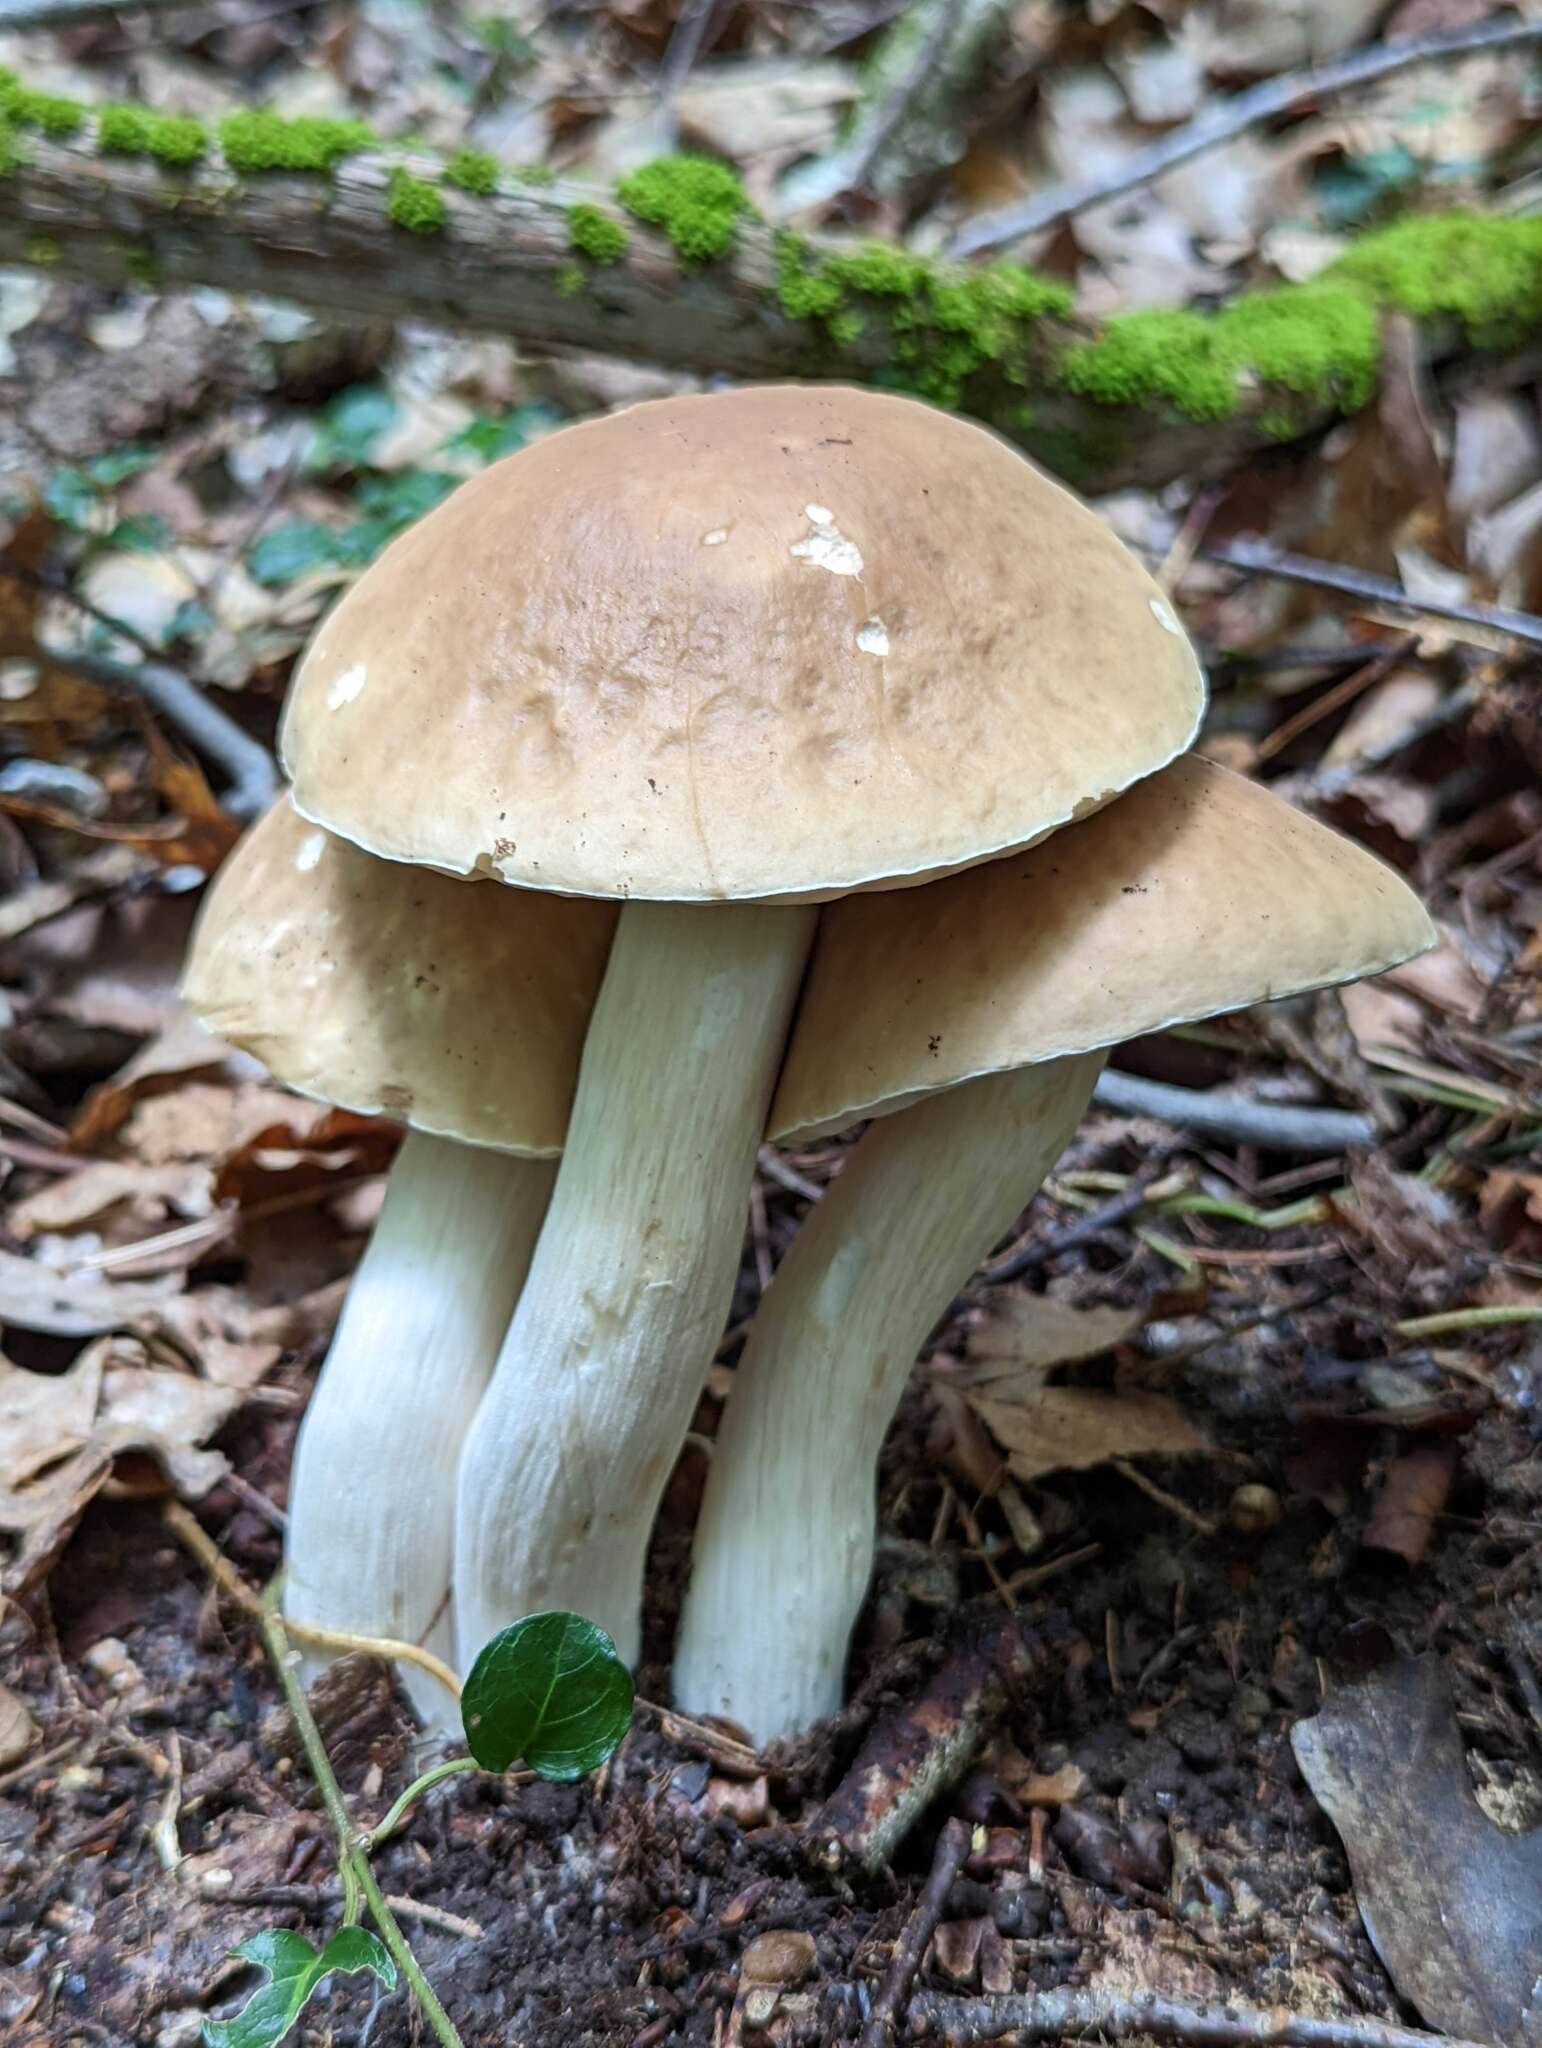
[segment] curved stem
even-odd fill
[[[357,1897],[362,1893],[387,1949],[418,2000],[442,2048],[465,2048],[460,2036],[419,1965],[373,1875],[368,1859],[354,1840],[354,1827],[315,1720],[277,1605],[277,1583],[264,1595],[262,1617],[264,1640],[335,1837],[345,1899],[344,1925],[352,1925],[357,1916]]]
[[[882,1442],[919,1350],[956,1293],[1034,1195],[1084,1111],[1103,1060],[1097,1053],[970,1081],[878,1121],[858,1143],[823,1199],[807,1218],[761,1303],[726,1407],[695,1537],[692,1575],[676,1652],[674,1694],[688,1712],[728,1715],[763,1742],[795,1733],[838,1708],[848,1640],[870,1578],[876,1526],[874,1471]]]
[[[458,1485],[455,1580],[461,1668],[491,1635],[526,1612],[560,1606],[582,1614],[609,1631],[627,1663],[637,1657],[642,1576],[652,1522],[730,1308],[757,1145],[815,921],[813,908],[632,903],[624,907],[584,1050],[568,1138],[546,1222],[493,1377],[463,1452]]]
[[[368,1855],[399,1827],[415,1802],[436,1784],[450,1777],[481,1769],[474,1756],[447,1760],[425,1772],[407,1786],[380,1821],[357,1840],[356,1846],[362,1854]]]
[[[375,1231],[352,1283],[334,1340],[300,1433],[291,1484],[284,1599],[286,1612],[302,1627],[415,1642],[442,1661],[452,1653],[450,1591],[456,1461],[528,1267],[556,1171],[554,1162],[516,1158],[413,1131],[399,1154]],[[399,1663],[401,1680],[426,1724],[435,1731],[460,1732],[454,1701],[430,1673]],[[306,1660],[311,1674],[329,1659],[314,1651]]]

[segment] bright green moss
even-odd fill
[[[1322,401],[1333,400],[1349,411],[1366,403],[1375,389],[1380,363],[1380,336],[1375,310],[1361,291],[1327,282],[1243,295],[1222,310],[1213,321],[1222,344],[1234,350],[1240,367],[1262,381]]]
[[[548,187],[556,183],[556,174],[549,166],[532,163],[527,165],[517,166],[512,170],[511,175],[515,181],[533,187]]]
[[[1234,351],[1223,342],[1214,319],[1189,311],[1151,310],[1109,317],[1098,339],[1071,347],[1060,361],[1060,379],[1069,390],[1107,405],[1142,405],[1163,401],[1194,420],[1218,420],[1233,414],[1238,404],[1238,365]]]
[[[62,96],[37,92],[25,87],[15,73],[0,67],[0,116],[16,128],[32,128],[53,139],[64,139],[75,133],[84,125],[87,110],[81,103]]]
[[[387,215],[396,226],[414,234],[436,234],[442,231],[447,221],[448,211],[443,195],[436,186],[398,166],[390,175],[387,194]]]
[[[626,227],[613,216],[592,205],[579,203],[568,210],[567,219],[569,246],[596,264],[608,265],[618,262],[625,253],[629,239]]]
[[[377,139],[367,126],[359,121],[322,117],[286,118],[265,110],[243,110],[224,117],[218,126],[220,144],[229,168],[243,174],[285,172],[330,175],[339,161],[377,145]]]
[[[949,405],[960,403],[968,379],[989,363],[1009,381],[1027,381],[1024,360],[1034,344],[1036,323],[1046,315],[1070,312],[1069,291],[1014,264],[1000,263],[978,270],[940,264],[880,242],[815,255],[802,237],[785,232],[777,237],[777,301],[788,318],[818,320],[836,346],[850,346],[870,325],[869,315],[878,315],[888,324],[892,360],[884,380]]]
[[[124,270],[131,280],[147,289],[154,289],[159,283],[159,269],[152,249],[146,244],[130,244],[123,251]]]
[[[752,209],[740,178],[728,165],[704,155],[683,154],[656,159],[619,181],[615,193],[622,206],[638,219],[663,229],[683,263],[703,263],[723,256],[731,245],[739,220]]]
[[[35,267],[45,269],[57,264],[63,253],[58,242],[41,234],[30,236],[25,245],[26,262]]]
[[[0,177],[10,176],[18,169],[21,159],[21,154],[15,131],[10,122],[0,115]]]
[[[1478,340],[1504,342],[1542,323],[1542,216],[1488,217],[1455,213],[1410,217],[1365,237],[1333,265],[1327,276],[1337,282],[1359,286],[1379,301],[1424,319],[1452,318]]]
[[[475,196],[490,196],[496,191],[499,177],[499,164],[491,154],[469,148],[460,148],[450,158],[444,168],[443,181]]]
[[[207,152],[209,138],[204,124],[193,118],[162,114],[137,106],[114,104],[101,108],[98,121],[98,144],[103,154],[153,158],[166,166],[181,167],[199,162]]]
[[[585,282],[584,275],[579,265],[570,263],[560,268],[555,277],[555,288],[559,295],[565,298],[575,297],[583,291]]]

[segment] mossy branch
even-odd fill
[[[0,73],[0,262],[45,264],[106,281],[255,291],[345,316],[411,316],[514,337],[528,346],[596,351],[750,379],[820,378],[906,389],[981,418],[1085,490],[1222,472],[1258,446],[1306,433],[1371,398],[1380,376],[1380,314],[1397,307],[1428,325],[1434,349],[1515,347],[1542,324],[1542,220],[1444,215],[1406,221],[1367,236],[1312,285],[1245,294],[1217,313],[1132,313],[1095,328],[1074,319],[1065,287],[1014,264],[950,267],[886,244],[821,241],[768,230],[727,167],[703,158],[668,158],[632,174],[609,196],[463,151],[445,161],[386,147],[359,124],[234,114],[215,127],[132,109],[91,109],[38,95]]]

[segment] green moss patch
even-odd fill
[[[1472,339],[1497,345],[1514,340],[1542,323],[1542,217],[1490,217],[1455,213],[1407,218],[1362,239],[1326,273],[1331,279],[1362,288],[1378,301],[1424,319],[1452,318],[1460,323]]]
[[[777,237],[777,299],[788,318],[814,320],[838,346],[851,346],[878,317],[887,325],[891,361],[885,381],[951,406],[960,403],[969,378],[990,364],[1010,381],[1027,381],[1029,361],[1037,345],[1037,324],[1047,315],[1067,315],[1072,303],[1069,290],[1018,265],[1000,262],[977,270],[942,264],[883,243],[868,243],[849,250],[815,253],[801,236],[785,232]]]
[[[159,113],[133,105],[113,104],[102,107],[98,117],[98,145],[103,154],[153,159],[168,167],[187,167],[204,159],[210,142],[205,124],[192,118]]]
[[[219,124],[219,139],[228,167],[243,174],[282,172],[329,175],[342,159],[379,145],[373,133],[363,122],[325,117],[286,118],[263,110],[243,110],[224,117]]]
[[[567,214],[568,244],[577,252],[597,264],[610,265],[619,261],[625,253],[629,238],[624,225],[613,216],[592,205],[581,203],[570,208]]]
[[[619,181],[615,193],[621,205],[637,219],[663,229],[683,263],[704,263],[721,257],[730,249],[740,219],[753,210],[740,178],[727,164],[703,155],[683,154],[656,159]]]
[[[555,289],[560,296],[568,298],[577,296],[583,292],[585,280],[583,272],[577,264],[570,263],[560,268],[555,276]]]
[[[78,132],[85,123],[87,111],[81,103],[63,96],[37,92],[25,87],[17,76],[8,70],[0,68],[0,117],[15,128],[31,128],[54,140],[64,140]]]
[[[397,227],[416,234],[435,234],[442,232],[448,217],[448,210],[442,194],[435,185],[399,167],[390,174],[387,193],[387,215]]]
[[[488,153],[469,148],[460,148],[448,159],[443,172],[443,182],[475,196],[490,196],[496,191],[499,178],[498,161]]]

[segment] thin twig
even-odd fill
[[[860,2048],[889,2048],[895,2037],[897,2023],[944,1908],[951,1888],[969,1852],[971,1835],[968,1823],[956,1817],[947,1820],[938,1839],[932,1867],[922,1892],[898,1940],[860,2041]]]
[[[658,79],[658,97],[664,108],[669,108],[677,91],[687,78],[697,58],[717,0],[687,0],[676,21],[660,67]]]
[[[353,1634],[285,1619],[288,1633],[310,1643],[346,1654],[368,1655],[387,1661],[411,1662],[435,1677],[458,1701],[462,1689],[457,1675],[439,1657],[417,1645],[400,1640]],[[161,1511],[164,1522],[229,1597],[254,1618],[261,1619],[264,1611],[260,1596],[226,1557],[187,1508],[174,1499],[166,1501]]]
[[[1443,619],[1510,636],[1532,647],[1542,648],[1542,617],[1514,609],[1480,602],[1445,601],[1415,597],[1393,579],[1311,557],[1280,550],[1263,541],[1246,537],[1222,543],[1205,543],[1196,551],[1199,558],[1251,573],[1330,590],[1415,617]],[[1167,551],[1160,535],[1137,544],[1144,553],[1160,556]]]
[[[1384,735],[1351,759],[1318,769],[1299,784],[1299,795],[1327,801],[1345,792],[1360,775],[1384,766],[1408,748],[1465,716],[1479,702],[1479,690],[1473,683],[1463,683],[1424,712],[1395,731]]]
[[[100,684],[137,695],[229,778],[221,802],[231,817],[247,820],[266,810],[279,792],[279,774],[271,752],[205,696],[190,678],[162,661],[146,659],[135,665],[112,662],[96,656],[76,655],[65,657],[49,653],[56,665]]]
[[[1195,2007],[1153,1992],[1129,1995],[1086,1989],[1066,1989],[986,1999],[922,1992],[910,1999],[909,2018],[929,2025],[951,2043],[999,2040],[1011,2035],[1027,2040],[1055,2039],[1063,2035],[1096,2034],[1104,2038],[1140,2034],[1181,2042],[1192,2048],[1481,2048],[1481,2044],[1459,2041],[1353,2014],[1324,2017],[1298,2015],[1285,2008],[1247,2008],[1228,2002]]]
[[[324,1883],[316,1885],[278,1884],[222,1892],[219,1896],[222,1905],[271,1905],[289,1908],[319,1916],[321,1908],[336,1902],[342,1895],[343,1887],[338,1883]],[[432,1905],[394,1894],[385,1894],[387,1903],[398,1918],[415,1921],[465,1939],[481,1940],[486,1930],[477,1922]]]
[[[1119,196],[1267,121],[1299,111],[1320,98],[1378,81],[1408,68],[1521,45],[1542,39],[1542,21],[1496,22],[1448,34],[1394,39],[1371,46],[1333,63],[1313,65],[1269,79],[1211,107],[1145,149],[1134,152],[1106,172],[1068,181],[969,224],[955,239],[951,254],[964,256],[998,246],[1061,221],[1086,208]]]
[[[1403,635],[1391,641],[1270,731],[1258,744],[1254,759],[1260,764],[1282,751],[1304,732],[1349,703],[1387,675],[1391,669],[1413,652],[1417,645],[1417,635]]]
[[[1377,1135],[1370,1119],[1357,1113],[1259,1102],[1152,1081],[1106,1068],[1097,1084],[1093,1099],[1102,1107],[1124,1115],[1149,1117],[1211,1136],[1285,1151],[1336,1152],[1373,1145]]]
[[[982,1269],[979,1278],[985,1284],[999,1284],[1021,1277],[1132,1217],[1144,1205],[1149,1190],[1164,1170],[1164,1162],[1145,1167],[1128,1186],[1063,1229],[1038,1238],[1033,1237],[997,1262]]]

